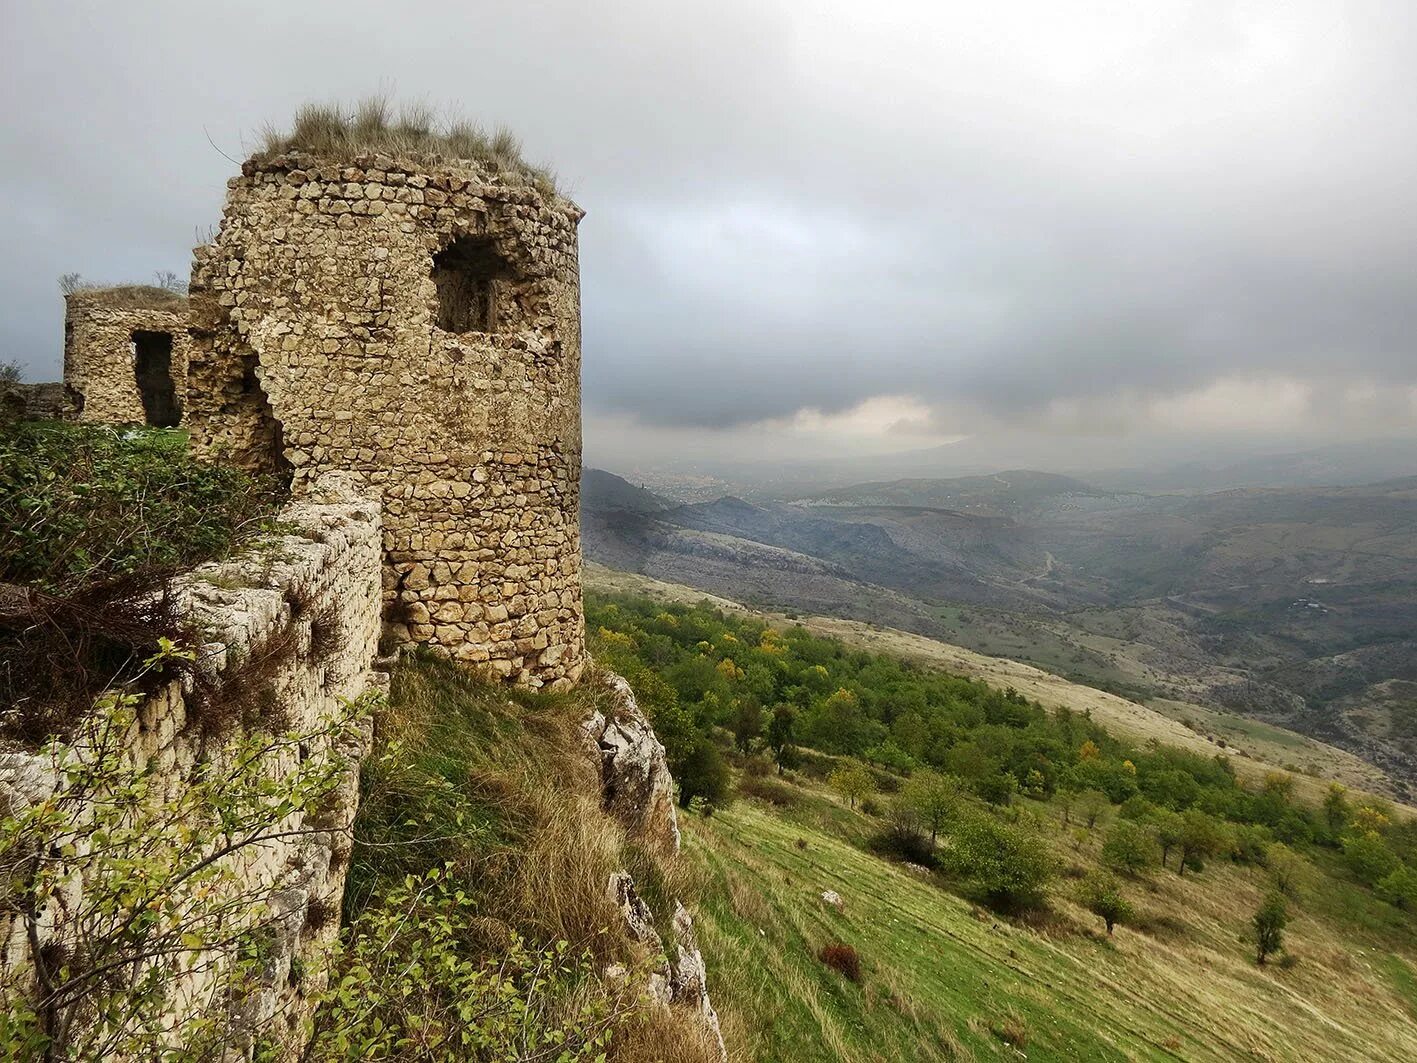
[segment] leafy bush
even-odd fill
[[[799,801],[796,791],[785,783],[771,777],[745,775],[738,780],[737,789],[739,794],[754,798],[780,808],[794,807]]]
[[[701,735],[695,741],[689,753],[677,766],[671,765],[679,788],[679,804],[686,809],[696,798],[710,805],[722,805],[730,798],[732,791],[732,777],[729,767],[716,743],[706,735]]]
[[[1104,863],[1118,871],[1133,875],[1137,875],[1157,866],[1160,861],[1160,849],[1151,831],[1133,821],[1120,819],[1110,828],[1102,845],[1101,856]]]
[[[1120,884],[1113,876],[1101,872],[1085,879],[1080,891],[1080,900],[1092,913],[1103,919],[1108,935],[1112,934],[1116,923],[1129,919],[1132,914],[1132,907],[1123,895]]]
[[[616,1025],[630,1005],[616,1001],[596,982],[594,957],[562,940],[535,950],[513,932],[494,958],[471,955],[462,943],[476,932],[479,908],[447,870],[434,868],[420,877],[411,875],[362,912],[346,932],[347,946],[338,959],[329,989],[317,998],[321,1006],[310,1045],[302,1058],[318,1061],[416,1058],[450,1063],[472,1059],[602,1060]]]
[[[967,890],[991,905],[1006,909],[1017,909],[1039,906],[1043,903],[1046,887],[1056,872],[1055,863],[1043,839],[1027,829],[999,822],[991,818],[979,816],[965,819],[954,828],[942,858],[945,868],[964,882]]]
[[[185,433],[153,429],[29,422],[13,426],[0,436],[0,582],[33,585],[59,593],[141,569],[174,569],[227,555],[271,519],[277,499],[272,487],[230,467],[202,462],[187,456]]]
[[[1282,895],[1276,892],[1268,895],[1264,900],[1252,919],[1252,936],[1256,949],[1256,964],[1264,965],[1268,957],[1282,948],[1283,933],[1288,921],[1287,903]]]
[[[1375,888],[1379,896],[1390,903],[1407,911],[1417,911],[1417,872],[1405,865],[1401,865],[1378,881]]]
[[[841,943],[829,943],[819,951],[818,956],[822,963],[841,974],[849,980],[858,984],[862,982],[863,977],[859,955],[852,946]]]
[[[1344,860],[1348,867],[1359,880],[1368,885],[1374,885],[1396,871],[1400,863],[1399,859],[1376,832],[1361,832],[1347,835],[1342,840]]]

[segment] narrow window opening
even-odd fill
[[[488,239],[463,237],[455,240],[446,248],[434,256],[432,274],[438,301],[436,323],[439,328],[449,333],[494,332],[499,326],[498,299],[500,282],[507,274],[506,265]]]
[[[171,370],[173,338],[170,332],[136,331],[132,333],[135,374],[147,424],[159,427],[174,427],[180,422],[181,411]]]

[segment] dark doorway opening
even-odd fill
[[[439,328],[450,333],[492,332],[498,329],[498,282],[509,273],[503,260],[487,238],[464,237],[455,240],[446,248],[434,256],[432,272],[438,299],[436,322]]]
[[[132,334],[135,357],[135,374],[147,424],[159,427],[175,427],[180,421],[181,409],[172,375],[172,360],[173,338],[172,333],[140,330]]]

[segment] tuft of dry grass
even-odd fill
[[[188,297],[184,292],[156,285],[136,284],[123,284],[110,286],[90,286],[82,285],[67,293],[66,298],[76,304],[109,308],[122,308],[166,310],[178,313],[185,312]]]
[[[268,124],[262,131],[256,158],[263,161],[294,150],[337,159],[380,153],[400,159],[426,160],[436,157],[463,162],[484,170],[510,184],[530,185],[549,195],[556,193],[555,177],[549,169],[526,162],[519,139],[505,126],[490,131],[454,113],[441,118],[426,102],[414,101],[397,106],[386,96],[370,96],[353,105],[313,102],[302,105],[296,112],[288,131]]]

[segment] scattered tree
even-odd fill
[[[857,802],[875,792],[876,788],[873,778],[867,770],[859,764],[852,762],[834,770],[828,778],[828,783],[835,791],[848,800],[850,807],[855,808]]]
[[[1323,812],[1330,831],[1335,835],[1343,831],[1349,823],[1350,809],[1347,800],[1347,789],[1342,783],[1332,782],[1329,786],[1323,802]]]
[[[921,769],[911,777],[902,791],[902,800],[915,810],[929,829],[931,846],[935,845],[940,829],[951,819],[957,816],[963,793],[963,782],[954,776],[940,773],[931,769]]]
[[[675,776],[679,786],[679,804],[687,809],[696,796],[711,805],[721,804],[730,794],[731,776],[728,766],[716,743],[706,735],[700,735],[694,742],[688,754],[680,764]]]
[[[1182,822],[1180,839],[1181,861],[1177,872],[1183,875],[1186,868],[1198,871],[1203,869],[1205,858],[1213,855],[1223,847],[1225,839],[1220,824],[1211,816],[1196,809],[1190,809],[1181,816]]]
[[[1253,938],[1256,949],[1256,963],[1263,966],[1269,956],[1281,950],[1283,946],[1283,933],[1288,921],[1287,902],[1281,894],[1274,892],[1267,896],[1252,919]]]
[[[1120,884],[1116,878],[1106,873],[1096,873],[1085,880],[1081,890],[1081,900],[1089,911],[1103,919],[1108,935],[1112,935],[1115,924],[1131,917],[1133,908],[1123,895]]]
[[[22,378],[22,371],[17,361],[10,360],[0,362],[0,384],[11,384],[20,382]]]
[[[1180,846],[1183,832],[1183,821],[1181,815],[1166,809],[1157,809],[1152,816],[1156,831],[1156,838],[1161,850],[1161,864],[1163,869],[1171,851]]]
[[[1276,843],[1267,850],[1266,861],[1271,882],[1275,891],[1286,897],[1293,898],[1297,896],[1299,878],[1302,860],[1295,852],[1282,843]]]
[[[1054,873],[1054,861],[1044,840],[1031,831],[1000,822],[991,817],[978,816],[962,820],[951,832],[951,844],[943,851],[946,869],[963,880],[967,890],[991,905],[1007,908],[1018,908],[1039,905],[1042,901],[1046,887]]]
[[[732,727],[736,744],[740,752],[747,753],[756,739],[761,735],[763,724],[763,710],[756,698],[749,696],[738,699]]]
[[[773,753],[775,762],[780,772],[794,760],[793,744],[797,713],[795,708],[786,704],[779,704],[774,710],[768,728],[768,743]]]
[[[1132,875],[1138,875],[1156,866],[1160,861],[1160,849],[1153,834],[1143,826],[1129,820],[1119,820],[1109,830],[1104,841],[1101,852],[1103,862],[1116,870]]]
[[[1086,790],[1077,795],[1076,810],[1079,817],[1089,830],[1094,828],[1101,817],[1105,814],[1111,803],[1107,795],[1097,790]]]
[[[1390,903],[1406,911],[1417,911],[1417,871],[1406,865],[1401,865],[1376,883],[1375,889],[1379,896]]]

